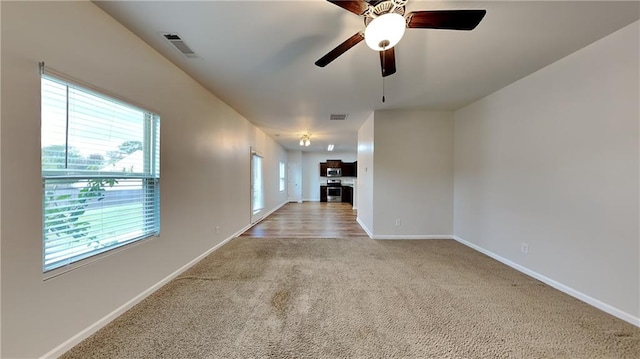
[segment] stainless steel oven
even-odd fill
[[[327,193],[327,202],[342,202],[342,191],[341,180],[335,179],[331,179],[327,180],[327,185],[326,189]]]

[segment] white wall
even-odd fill
[[[637,22],[455,113],[455,235],[480,249],[501,257],[553,282],[560,288],[622,318],[640,325],[639,168],[639,27]],[[522,242],[529,244],[529,254],[520,253]]]
[[[303,189],[303,201],[320,201],[320,185],[322,178],[320,175],[320,162],[325,162],[329,159],[339,159],[345,162],[353,162],[357,160],[357,153],[341,152],[328,152],[324,153],[304,152],[302,154],[302,167],[303,179],[302,183]]]
[[[357,220],[370,237],[373,233],[373,216],[374,194],[373,190],[374,180],[374,123],[375,113],[372,113],[368,119],[363,124],[358,131],[358,148],[357,159],[358,157],[357,170],[358,173],[356,191],[358,205]]]
[[[375,144],[374,163],[375,170],[373,187],[374,197],[373,218],[374,222],[373,233],[375,238],[450,238],[453,233],[453,112],[417,111],[376,111],[374,137]],[[400,226],[395,224],[399,218]]]
[[[287,161],[287,152],[259,130],[90,2],[2,2],[2,65],[1,158],[2,318],[2,357],[9,358],[42,356],[118,308],[249,224],[250,220],[250,146],[259,149],[265,156],[266,212],[287,201],[286,194],[278,192],[278,161]],[[41,258],[42,252],[40,154],[40,81],[38,70],[38,61],[45,61],[47,66],[139,103],[161,115],[161,236],[48,280],[43,280]],[[214,230],[216,225],[221,226],[219,235]]]
[[[2,357],[2,308],[2,287],[0,284],[0,357]],[[1,285],[2,271],[2,267],[1,263],[2,253],[1,249],[2,239],[2,230],[1,219],[0,222],[0,283]],[[0,165],[0,204],[2,200],[1,194],[2,190],[1,180],[2,176],[1,173],[2,171]],[[1,105],[2,101],[1,88],[3,86],[0,86],[0,121],[1,117],[2,110]],[[0,124],[0,159],[1,155],[2,142],[1,141],[2,135],[1,133],[2,127]],[[0,3],[0,20],[2,15],[2,6]],[[0,40],[2,35],[1,30],[1,25],[0,28]],[[0,69],[2,68],[1,63],[1,55],[0,58]],[[2,218],[1,213],[1,205],[0,208],[0,218]]]

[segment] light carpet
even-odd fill
[[[640,358],[640,329],[596,309],[452,240],[398,241],[376,241],[365,238],[339,239],[265,239],[242,237],[233,240],[65,354],[65,358]]]

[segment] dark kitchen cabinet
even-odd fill
[[[327,170],[328,166],[326,162],[321,162],[320,165],[320,176],[325,177],[326,177]]]
[[[342,169],[342,176],[347,177],[357,177],[357,161],[351,163],[343,162],[341,167]]]
[[[352,204],[353,204],[353,187],[349,186],[342,186],[342,202],[346,202]]]
[[[327,202],[327,186],[320,186],[320,202]]]
[[[328,168],[341,168],[342,162],[341,160],[327,160],[327,162],[326,163]]]

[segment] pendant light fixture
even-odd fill
[[[299,141],[300,146],[306,146],[306,147],[310,146],[310,135],[308,134],[303,134],[300,138],[300,143]]]

